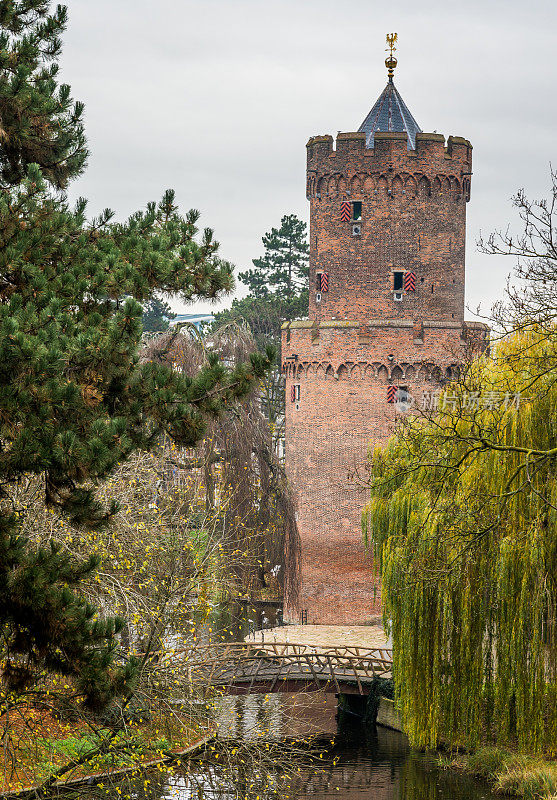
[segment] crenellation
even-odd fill
[[[332,136],[312,137],[307,143],[308,171],[315,179],[316,184],[321,179],[337,175],[341,177],[360,173],[364,180],[368,176],[374,178],[384,175],[387,179],[404,174],[417,180],[423,175],[431,181],[437,176],[445,176],[460,183],[463,177],[471,173],[472,147],[469,141],[461,137],[450,136],[445,146],[445,138],[442,134],[420,133],[416,134],[416,149],[408,149],[407,133],[401,132],[382,132],[375,134],[375,148],[367,148],[365,144],[365,134],[357,132],[338,133],[335,143]]]
[[[408,160],[413,159],[413,155],[408,155],[408,138],[406,133],[391,132],[379,133],[375,133],[375,139],[373,151],[373,158],[377,168],[384,169],[384,166],[379,164],[383,159],[387,165],[387,170],[394,169],[395,160],[399,165]]]

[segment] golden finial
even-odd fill
[[[388,46],[385,50],[389,52],[389,56],[385,59],[385,64],[388,69],[388,73],[389,81],[393,82],[392,81],[395,69],[397,65],[397,60],[392,53],[396,50],[395,43],[398,39],[398,35],[395,31],[395,33],[386,34],[386,41]]]

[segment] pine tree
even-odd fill
[[[280,228],[273,228],[261,238],[266,252],[261,258],[253,259],[254,269],[239,273],[239,277],[250,289],[248,296],[233,301],[231,308],[216,314],[213,326],[214,330],[228,324],[247,325],[260,349],[263,353],[266,347],[272,346],[277,354],[273,369],[266,377],[262,385],[262,406],[272,428],[274,444],[278,447],[284,436],[284,384],[280,363],[281,327],[283,322],[307,315],[309,295],[307,283],[309,254],[306,224],[292,214],[282,216]]]
[[[143,306],[142,327],[144,332],[163,332],[168,330],[170,321],[176,316],[171,310],[170,306],[159,298],[153,295]]]
[[[52,14],[48,13],[50,4],[44,0],[3,0],[0,4],[0,179],[3,185],[12,185],[25,177],[28,164],[35,163],[40,166],[43,176],[60,189],[83,171],[88,156],[82,119],[84,107],[80,102],[74,103],[70,96],[70,88],[65,84],[57,85],[58,65],[56,61],[61,51],[61,36],[66,24],[67,16],[66,7],[58,6]]]
[[[294,215],[283,215],[279,229],[273,228],[261,238],[266,252],[261,258],[253,259],[254,269],[239,273],[239,278],[251,289],[247,297],[233,300],[231,308],[215,315],[215,328],[234,322],[247,324],[261,349],[270,343],[278,349],[280,345],[281,323],[307,314],[308,298],[307,278],[308,274],[309,247],[307,241],[307,225]]]
[[[106,524],[117,507],[102,508],[95,498],[95,485],[137,449],[149,449],[164,433],[183,446],[194,446],[204,434],[207,419],[246,393],[268,366],[268,358],[260,353],[229,371],[213,354],[195,378],[187,377],[160,362],[139,363],[142,307],[155,293],[175,293],[185,302],[216,297],[233,286],[231,265],[219,257],[218,246],[209,228],[198,238],[198,211],[179,214],[172,191],[121,223],[108,210],[89,222],[84,199],[72,207],[59,190],[82,171],[88,154],[81,120],[82,104],[71,102],[68,87],[56,85],[57,63],[66,14],[62,7],[49,15],[49,3],[33,0],[0,2],[0,180],[0,477],[4,493],[0,507],[0,555],[3,572],[0,603],[0,671],[6,691],[20,691],[35,684],[41,674],[52,670],[72,677],[83,701],[98,708],[133,683],[133,665],[117,666],[116,655],[118,620],[104,620],[80,599],[79,582],[95,568],[95,559],[76,565],[68,554],[48,547],[36,550],[19,535],[10,500],[10,488],[29,473],[43,476],[46,503],[58,513],[68,514],[75,525]]]
[[[240,280],[249,287],[251,295],[257,298],[273,297],[289,300],[295,295],[301,294],[306,288],[308,272],[309,248],[307,242],[307,228],[306,223],[298,219],[295,214],[282,216],[280,228],[273,228],[261,238],[265,251],[263,256],[252,261],[255,268],[238,274]]]
[[[121,618],[100,619],[94,607],[85,601],[74,589],[97,568],[99,562],[94,555],[82,563],[72,560],[54,542],[37,550],[31,549],[24,537],[17,535],[15,520],[4,514],[0,519],[0,597],[2,641],[2,681],[8,694],[18,694],[37,684],[40,675],[53,674],[72,679],[77,696],[84,699],[90,709],[99,710],[106,706],[114,696],[132,693],[138,663],[132,658],[122,667],[114,667],[118,646],[116,635],[124,626]]]

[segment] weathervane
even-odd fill
[[[397,60],[392,53],[396,50],[395,43],[398,39],[398,35],[395,31],[395,33],[390,33],[386,35],[386,41],[388,46],[385,50],[389,52],[389,56],[385,60],[385,64],[388,69],[388,73],[389,81],[392,82],[394,71],[397,65]]]

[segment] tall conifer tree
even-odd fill
[[[306,287],[308,272],[309,249],[307,241],[307,224],[292,214],[282,216],[280,228],[273,228],[263,236],[262,241],[265,251],[262,257],[253,259],[254,268],[238,274],[239,278],[249,287],[251,295],[257,298],[265,298],[271,296],[288,301],[295,295],[300,294]]]
[[[163,332],[168,330],[170,321],[177,316],[171,310],[170,306],[166,302],[155,296],[154,296],[143,306],[142,327],[144,332]]]
[[[214,330],[230,323],[247,325],[262,352],[269,345],[273,346],[278,355],[273,369],[262,384],[262,406],[271,426],[276,448],[284,437],[284,384],[280,364],[281,326],[284,321],[295,319],[307,315],[309,294],[307,285],[309,253],[306,223],[293,214],[282,216],[280,228],[273,228],[262,237],[264,252],[261,257],[253,259],[254,268],[238,274],[251,291],[247,296],[233,301],[231,308],[215,315]]]
[[[4,691],[20,691],[33,684],[42,671],[53,671],[72,677],[82,700],[100,708],[133,683],[133,665],[116,666],[118,620],[103,620],[81,599],[75,588],[97,565],[94,558],[81,565],[53,546],[36,550],[19,535],[10,500],[10,487],[27,473],[43,475],[46,502],[78,524],[103,524],[117,508],[101,508],[95,498],[94,485],[136,449],[147,449],[164,433],[183,446],[193,446],[203,436],[206,418],[245,393],[269,363],[263,354],[229,372],[213,355],[195,378],[187,377],[160,363],[139,364],[142,306],[155,292],[175,293],[185,300],[215,297],[232,287],[232,266],[221,258],[210,228],[197,238],[198,211],[180,216],[171,191],[124,222],[115,222],[109,210],[88,222],[84,199],[72,207],[60,191],[83,170],[88,155],[81,118],[83,106],[71,100],[69,86],[57,86],[57,62],[67,13],[62,7],[50,14],[48,3],[37,0],[6,0],[0,3],[0,475],[3,493],[0,503],[0,669]]]

